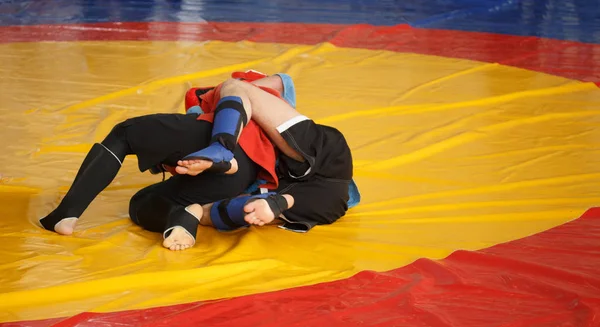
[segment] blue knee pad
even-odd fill
[[[247,116],[241,98],[236,96],[228,96],[220,99],[215,110],[212,132],[211,144],[207,147],[199,151],[187,155],[183,159],[200,159],[209,160],[215,163],[224,162],[229,162],[234,158],[233,151],[237,143],[237,139],[241,132],[242,127],[247,124]]]
[[[211,220],[216,229],[222,231],[230,231],[249,226],[249,224],[244,220],[245,214],[243,209],[246,204],[253,199],[263,199],[276,193],[268,193],[252,196],[243,196],[216,202],[213,205],[210,212]]]
[[[182,159],[186,160],[199,159],[212,161],[213,163],[228,162],[234,158],[234,154],[229,150],[224,147],[219,143],[212,143],[208,147],[196,152],[189,154]]]
[[[213,142],[220,136],[233,136],[235,139],[241,131],[241,125],[247,125],[247,118],[243,103],[241,98],[236,96],[227,96],[220,99],[215,109],[212,133]]]

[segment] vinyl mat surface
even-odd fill
[[[0,326],[439,326],[600,326],[600,211],[595,208],[600,201],[600,9],[596,1],[584,1],[290,1],[0,1],[0,278]],[[122,120],[148,113],[183,112],[183,95],[190,86],[211,86],[225,80],[232,71],[250,69],[269,73],[286,72],[296,80],[299,111],[320,123],[337,127],[346,135],[354,156],[355,176],[363,201],[338,222],[300,235],[272,227],[224,233],[200,227],[196,247],[183,252],[170,252],[160,246],[161,235],[142,230],[128,219],[128,199],[141,187],[160,181],[161,177],[139,172],[134,158],[128,158],[116,179],[83,214],[73,236],[60,236],[37,227],[36,219],[48,213],[69,187],[87,151]]]

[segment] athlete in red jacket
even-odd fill
[[[258,140],[252,141],[244,135],[245,129],[257,124],[279,152],[277,169],[278,185],[271,193],[259,192],[227,199],[204,205],[199,204],[189,205],[171,218],[167,227],[163,245],[173,250],[184,249],[195,244],[195,233],[198,223],[222,230],[231,230],[252,225],[261,226],[278,222],[284,228],[306,232],[316,225],[333,223],[343,216],[351,204],[350,195],[359,195],[352,180],[353,170],[351,151],[342,133],[335,128],[317,124],[309,118],[298,113],[289,102],[284,101],[268,88],[231,78],[213,90],[219,96],[212,96],[210,91],[200,97],[200,107],[209,109],[212,114],[213,127],[210,144],[202,150],[191,153],[178,162],[177,172],[197,175],[206,170],[229,172],[235,171],[234,150],[238,144],[244,148],[244,142],[257,144]],[[254,161],[258,162],[267,157],[255,157]],[[286,76],[280,76],[285,86]],[[267,158],[266,165],[274,164]]]
[[[352,203],[357,204],[358,194],[352,181],[352,160],[349,148],[342,134],[333,128],[316,124],[294,110],[295,95],[293,91],[285,95],[285,85],[293,87],[290,77],[283,74],[256,80],[251,72],[232,74],[236,77],[253,82],[255,86],[234,78],[214,88],[190,90],[186,95],[186,109],[189,115],[159,114],[133,118],[117,125],[102,143],[95,144],[84,161],[69,191],[56,209],[40,221],[45,228],[63,234],[71,234],[78,218],[92,201],[113,179],[127,154],[136,154],[140,171],[164,168],[176,174],[171,179],[143,188],[131,198],[129,211],[131,219],[146,229],[157,232],[164,232],[166,248],[177,250],[193,245],[198,224],[209,225],[221,230],[229,230],[254,224],[261,226],[282,218],[284,228],[306,232],[315,225],[332,223],[341,217]],[[256,181],[258,176],[261,186],[254,195],[238,196]],[[279,156],[279,170],[275,170],[276,156],[271,139],[281,152]],[[281,91],[288,103],[280,98]]]
[[[243,128],[239,136],[239,145],[248,155],[250,159],[261,167],[258,176],[261,183],[258,187],[268,190],[272,190],[277,189],[278,183],[277,175],[275,171],[276,155],[273,145],[267,136],[254,120],[250,120]],[[185,100],[186,114],[199,108],[201,113],[197,119],[208,121],[212,123],[214,119],[214,112],[221,98],[220,93],[223,83],[217,86],[208,88],[191,88],[186,94]],[[246,72],[236,72],[232,74],[232,78],[247,82],[251,82],[258,87],[276,97],[281,98],[284,89],[279,76],[285,76],[282,78],[289,78],[285,75],[281,74],[270,76],[251,70]],[[291,106],[295,105],[295,90],[288,90],[289,95],[287,100],[292,102]],[[176,173],[173,167],[164,167],[172,173]]]
[[[212,127],[212,111],[217,100],[220,86],[197,93],[195,89],[187,93],[186,101],[188,114],[153,114],[129,119],[116,125],[101,143],[94,144],[85,158],[69,190],[56,209],[39,221],[45,229],[67,235],[72,233],[77,220],[100,192],[110,184],[118,172],[126,156],[137,155],[139,171],[151,170],[154,174],[168,168],[174,173],[177,162],[187,154],[206,147],[210,144]],[[229,174],[217,169],[216,173],[209,173],[193,176],[186,174],[178,174],[162,182],[151,185],[137,192],[130,201],[130,215],[133,221],[152,231],[163,232],[165,228],[165,219],[175,206],[186,206],[192,204],[205,204],[239,195],[246,191],[258,180],[262,181],[260,186],[274,190],[279,184],[275,172],[275,149],[260,129],[252,121],[244,130],[240,145],[234,149],[235,167]],[[235,73],[231,76],[252,80],[256,78],[255,73]],[[194,95],[201,94],[204,100],[202,104],[205,114],[192,107],[195,101],[199,104],[201,100]],[[280,94],[275,90],[269,90],[274,94]]]

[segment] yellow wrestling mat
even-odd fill
[[[346,278],[364,270],[384,271],[403,266],[419,258],[442,258],[458,249],[475,250],[540,232],[575,218],[600,201],[598,164],[600,133],[600,89],[593,84],[495,64],[404,53],[334,47],[329,44],[306,46],[242,42],[82,42],[1,44],[0,130],[0,239],[0,321],[69,316],[83,311],[106,312],[239,296]],[[339,128],[348,138],[355,160],[355,177],[364,201],[335,225],[318,227],[304,235],[269,227],[223,233],[200,227],[195,248],[182,252],[170,252],[160,246],[161,236],[133,226],[128,217],[128,198],[143,186],[160,181],[160,176],[139,173],[135,158],[128,158],[118,176],[84,213],[74,235],[66,238],[39,228],[35,223],[55,206],[72,181],[88,149],[106,135],[115,124],[129,117],[162,112],[183,112],[183,94],[191,86],[212,86],[226,79],[232,71],[252,68],[266,73],[287,72],[296,80],[299,111],[319,122]]]

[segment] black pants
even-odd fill
[[[348,209],[347,203],[349,198],[349,185],[353,175],[353,167],[351,151],[343,134],[335,128],[317,124],[313,120],[306,119],[289,126],[284,130],[279,132],[288,144],[304,157],[305,162],[299,162],[282,154],[280,156],[280,183],[277,192],[281,194],[288,194],[294,197],[294,206],[283,213],[290,229],[307,231],[316,225],[333,223],[343,216]]]
[[[238,163],[238,169],[237,173],[230,175],[211,173],[203,173],[196,176],[182,175],[176,175],[162,182],[148,186],[137,192],[130,200],[129,213],[133,222],[150,231],[163,232],[166,226],[168,216],[176,208],[196,203],[201,205],[236,196],[240,194],[250,186],[256,180],[259,168],[244,152],[238,145],[234,151],[234,155]],[[211,138],[212,124],[205,121],[197,121],[197,115],[169,114],[156,114],[130,119],[118,125],[127,141],[132,151],[138,158],[139,171],[144,171],[155,165],[163,163],[173,166],[186,155],[208,146]]]

